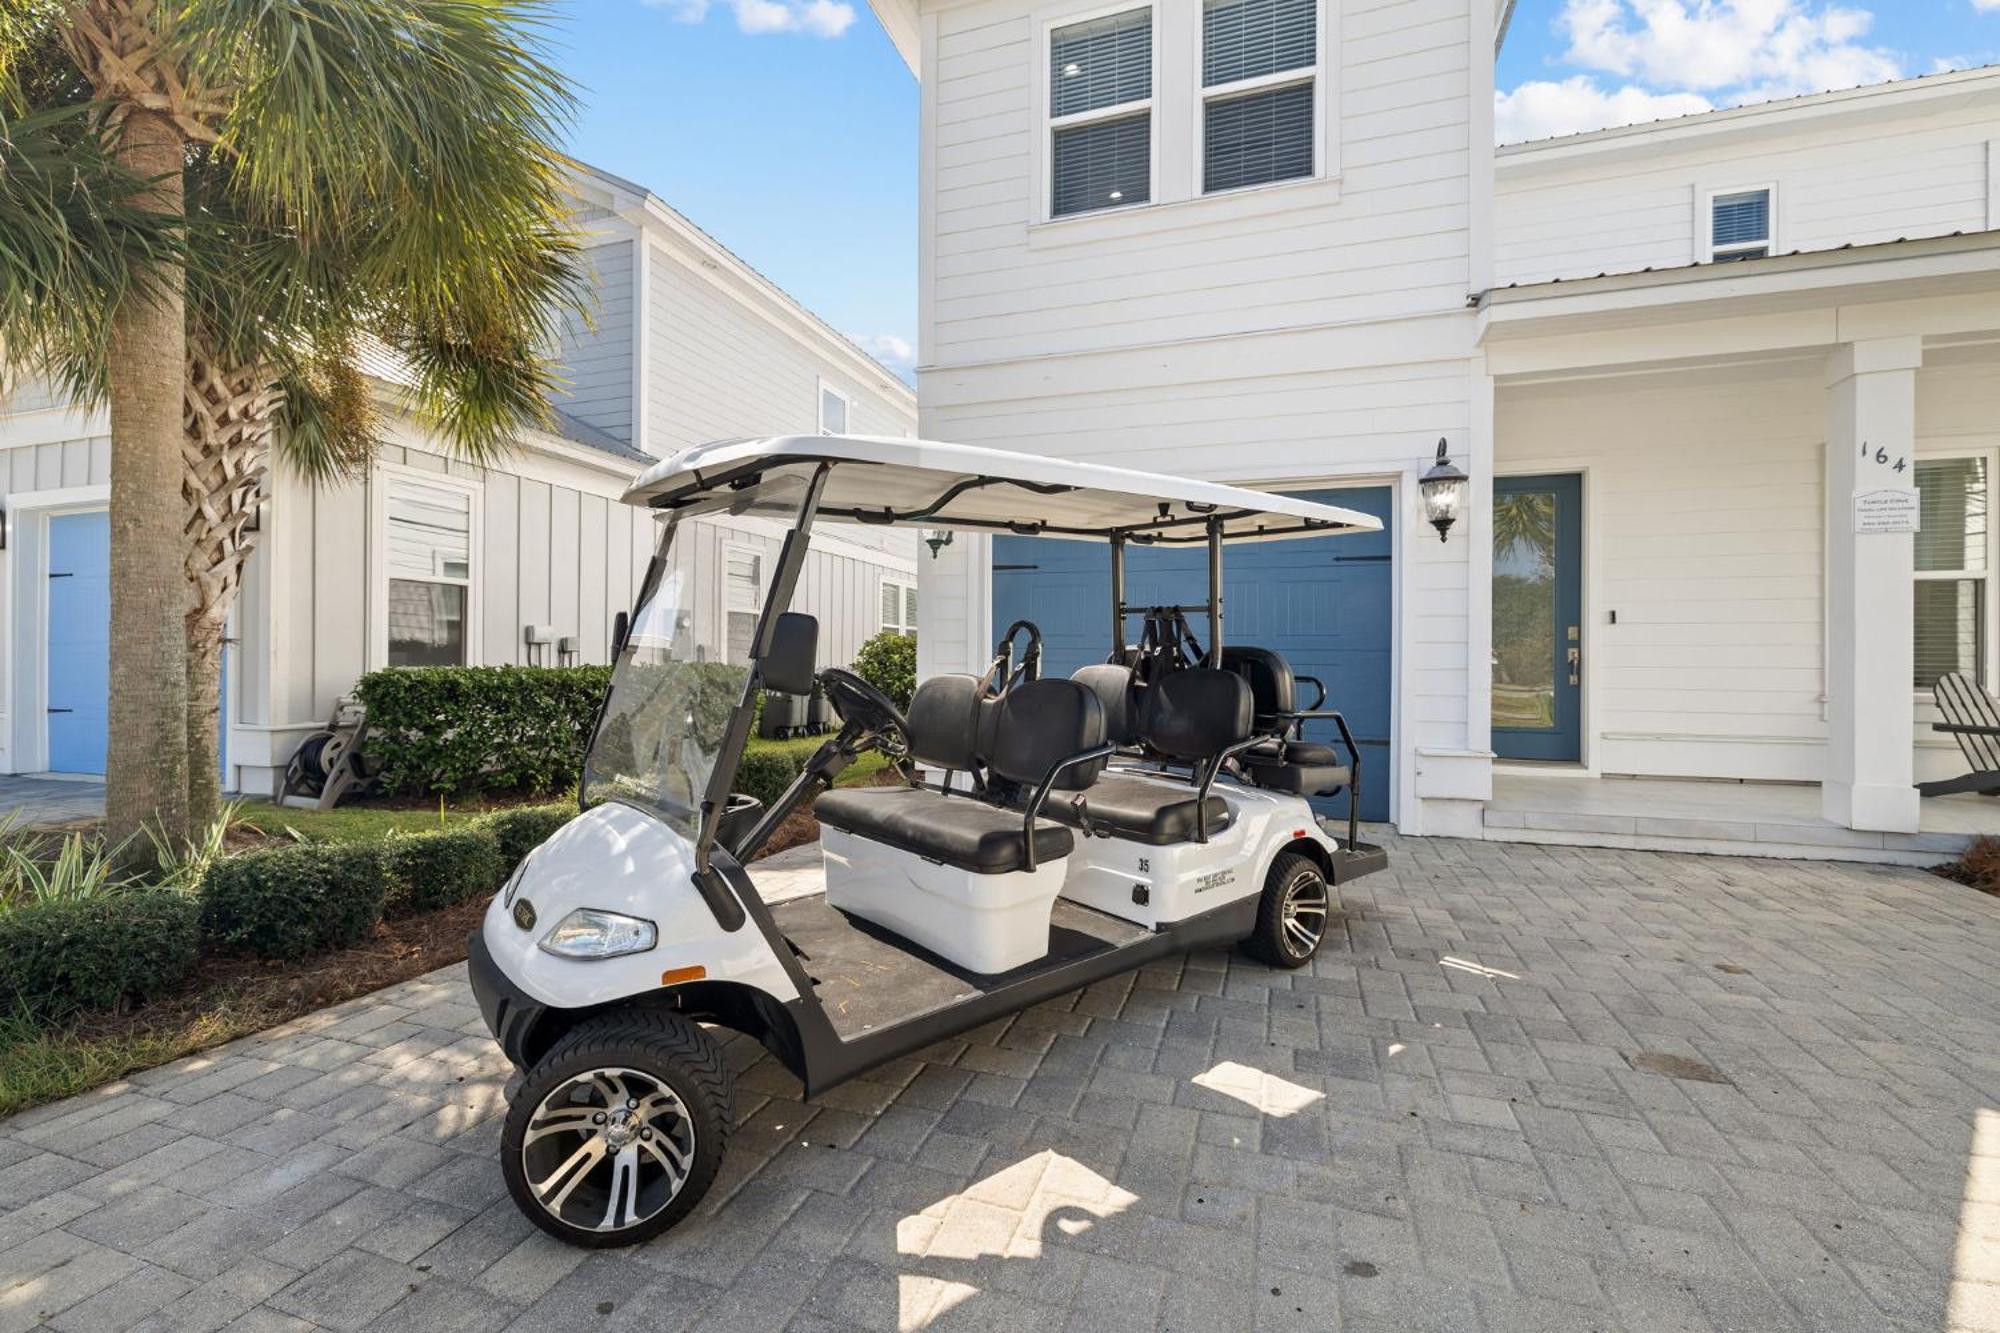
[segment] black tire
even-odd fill
[[[1261,896],[1255,930],[1242,942],[1246,954],[1277,968],[1296,969],[1309,963],[1323,943],[1332,912],[1332,892],[1324,871],[1310,856],[1286,851],[1275,858]]]
[[[510,1193],[523,1214],[548,1233],[574,1246],[601,1248],[640,1243],[671,1228],[702,1200],[721,1165],[733,1119],[731,1081],[721,1049],[700,1027],[671,1012],[633,1008],[593,1018],[569,1032],[527,1074],[508,1111],[502,1133],[502,1169]],[[601,1221],[587,1225],[601,1207]]]

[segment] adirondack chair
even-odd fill
[[[1971,771],[1959,777],[1917,784],[1922,796],[1937,796],[1969,792],[1987,795],[2000,795],[2000,702],[1964,674],[1952,673],[1939,678],[1934,688],[1935,703],[1944,720],[1932,724],[1933,730],[1954,736]]]

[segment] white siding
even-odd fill
[[[636,243],[628,229],[615,228],[611,239],[586,251],[594,276],[597,304],[594,310],[594,327],[574,318],[567,321],[563,337],[563,362],[567,383],[559,405],[574,416],[628,443],[633,440]]]
[[[1156,167],[1151,205],[1041,222],[1042,123],[1037,76],[1044,20],[1103,8],[1091,0],[1060,8],[994,0],[936,10],[934,54],[923,66],[934,90],[928,251],[934,256],[925,283],[932,310],[924,346],[926,364],[937,366],[1458,309],[1469,291],[1468,214],[1474,176],[1485,167],[1469,150],[1470,16],[1467,0],[1327,1],[1326,36],[1333,42],[1325,88],[1337,107],[1325,153],[1338,170],[1331,179],[1287,182],[1237,194],[1190,199],[1196,0],[1155,0],[1163,51],[1154,71]]]
[[[1884,108],[1757,128],[1752,121],[1693,140],[1613,139],[1594,151],[1539,144],[1501,152],[1497,165],[1497,281],[1504,285],[1681,266],[1707,259],[1708,221],[1704,211],[1709,191],[1774,186],[1777,250],[1821,250],[2000,227],[1989,203],[1989,145],[2000,138],[2000,92],[1990,91],[1950,110],[1896,114]]]
[[[1501,387],[1498,393],[1496,467],[1501,474],[1582,471],[1585,475],[1585,635],[1587,707],[1597,735],[1588,756],[1602,773],[1817,780],[1824,741],[1822,466],[1825,414],[1820,363]]]

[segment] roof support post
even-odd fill
[[[1223,643],[1223,562],[1222,550],[1224,521],[1220,516],[1211,516],[1207,522],[1208,566],[1209,586],[1208,609],[1210,638],[1209,667],[1220,669],[1222,665]]]
[[[1126,537],[1121,533],[1114,533],[1110,539],[1110,586],[1112,649],[1111,661],[1123,665],[1127,656],[1123,634],[1123,624],[1125,612],[1125,569]]]

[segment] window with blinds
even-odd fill
[[[747,548],[729,547],[725,553],[724,589],[726,613],[726,661],[736,664],[747,664],[751,657],[760,606],[761,574],[761,555]]]
[[[1920,507],[1920,529],[1915,539],[1915,687],[1930,690],[1941,676],[1958,671],[1986,685],[1989,556],[1988,461],[1984,456],[1920,460],[1914,467]]]
[[[1718,263],[1766,257],[1772,252],[1772,197],[1769,188],[1714,195],[1711,204],[1711,257]]]
[[[472,496],[466,490],[396,477],[386,480],[388,665],[393,666],[455,666],[467,663],[467,615],[470,592],[472,528]]]
[[[1315,112],[1318,51],[1317,0],[1204,0],[1202,14],[1202,190],[1211,193],[1313,175],[1316,157]]]
[[[917,590],[915,585],[897,580],[885,579],[881,583],[880,616],[881,630],[914,635],[917,631]]]
[[[1149,202],[1151,195],[1152,9],[1144,7],[1049,30],[1050,214],[1055,217]]]

